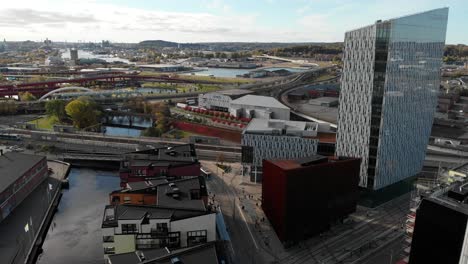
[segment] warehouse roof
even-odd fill
[[[35,165],[45,158],[44,156],[35,155],[22,153],[18,152],[7,152],[0,155],[0,193],[1,193],[12,184],[19,178]]]
[[[232,101],[231,104],[250,105],[255,106],[268,107],[279,108],[288,109],[290,108],[284,105],[274,98],[272,97],[264,96],[250,95],[246,95],[244,96]]]

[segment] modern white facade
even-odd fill
[[[275,135],[297,136],[302,137],[316,137],[318,132],[330,132],[330,126],[324,123],[320,124],[315,122],[311,122],[293,121],[287,120],[269,119],[253,118],[243,132],[245,134],[252,134]]]
[[[385,21],[377,21],[375,24],[346,33],[343,57],[343,71],[339,107],[336,156],[362,157],[360,186],[375,190],[382,188],[415,175],[421,170],[435,112],[440,79],[439,74],[445,42],[448,8],[444,8]]]
[[[309,122],[302,122],[282,120],[260,119],[254,118],[244,130],[242,136],[242,161],[244,174],[250,174],[252,181],[257,182],[261,181],[262,165],[264,159],[295,159],[307,157],[316,154],[319,140],[311,137],[317,137],[317,132],[324,131],[329,131],[329,127],[317,123]]]
[[[107,206],[105,210],[102,226],[104,257],[107,260],[109,255],[132,252],[136,250],[160,248],[177,248],[191,246],[216,240],[216,217],[215,213],[195,210],[183,209],[173,209],[165,207],[157,206],[115,205],[117,206]]]
[[[240,89],[232,89],[228,90],[223,90],[209,93],[201,94],[199,96],[198,102],[199,106],[207,109],[227,112],[229,109],[232,100],[234,100],[244,95],[252,93],[252,91]]]
[[[290,120],[290,108],[284,105],[274,98],[265,96],[247,95],[242,97],[235,100],[231,101],[229,111],[230,114],[237,117],[256,118],[275,119]]]

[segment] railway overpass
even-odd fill
[[[78,78],[72,78],[46,81],[42,82],[35,82],[15,84],[0,85],[0,96],[4,97],[7,96],[16,96],[21,92],[29,92],[37,96],[41,96],[47,93],[70,84],[77,84],[84,87],[97,85],[100,84],[106,84],[115,85],[116,83],[145,81],[150,82],[173,83],[199,83],[212,84],[215,82],[209,81],[184,79],[179,77],[171,77],[162,75],[160,76],[140,75],[128,74],[120,74],[118,75],[106,75],[90,76]]]

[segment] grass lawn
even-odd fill
[[[48,130],[52,130],[53,129],[53,125],[58,123],[58,119],[54,116],[50,117],[46,116],[44,116],[40,118],[35,120],[29,121],[28,123],[34,124],[36,125],[38,129]]]
[[[166,135],[172,138],[180,139],[184,138],[188,138],[188,137],[196,135],[190,132],[185,131],[176,129],[175,129],[167,133],[166,134]]]

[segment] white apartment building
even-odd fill
[[[159,206],[116,205],[106,207],[104,214],[102,226],[104,257],[107,261],[109,255],[133,252],[139,250],[161,248],[176,248],[192,246],[216,240],[216,213],[202,210],[186,209],[175,209]]]

